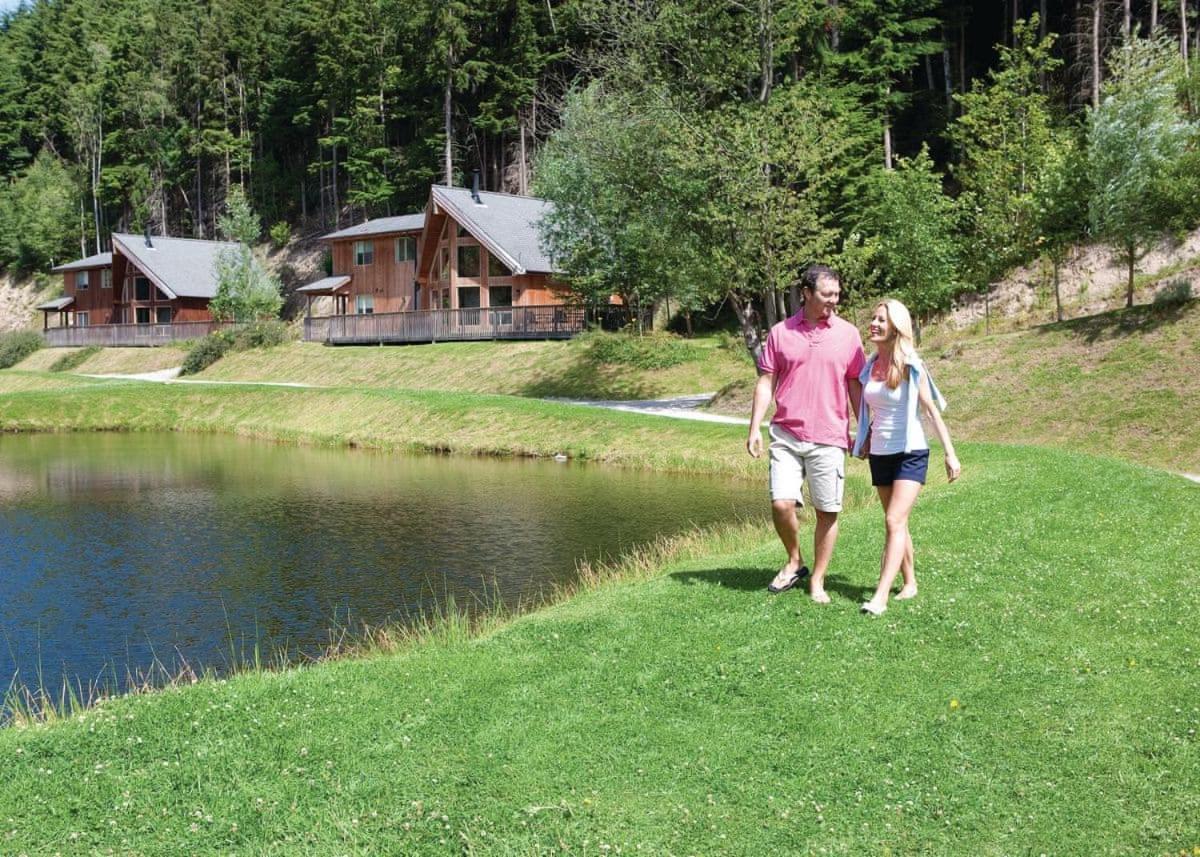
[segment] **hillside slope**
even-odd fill
[[[922,351],[950,404],[945,416],[955,439],[1034,444],[1115,455],[1132,461],[1190,473],[1200,473],[1200,423],[1192,417],[1200,400],[1194,370],[1200,359],[1200,341],[1193,332],[1200,323],[1200,300],[1172,307],[1143,306],[1013,332],[958,341],[948,345],[927,341]],[[723,413],[748,414],[753,380],[743,378],[723,390],[711,408]]]

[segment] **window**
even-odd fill
[[[90,316],[88,312],[77,312],[75,315],[75,323],[77,327],[85,327],[89,326],[89,322]]]
[[[150,324],[150,308],[146,307],[138,307],[136,310],[136,324]]]
[[[170,324],[172,320],[172,309],[169,307],[157,307],[155,310],[155,321],[159,324]]]
[[[75,275],[75,287],[77,291],[87,290],[89,285],[89,272],[85,270],[81,271],[77,271]]]
[[[457,233],[456,233],[458,237],[471,237],[469,232],[463,225],[459,224],[457,226]]]
[[[448,281],[449,277],[449,252],[447,248],[443,247],[440,251],[439,258],[439,279],[443,281]]]
[[[373,314],[373,295],[358,295],[356,298],[356,314],[360,315]]]
[[[371,241],[355,241],[354,245],[355,266],[367,266],[373,264],[374,248],[374,243]]]
[[[445,310],[450,309],[450,294],[448,289],[441,291],[441,308]]]
[[[488,275],[493,278],[502,277],[507,277],[511,276],[511,271],[500,261],[496,255],[489,253],[488,258]]]
[[[135,289],[135,300],[140,301],[150,301],[150,282],[146,277],[135,277],[134,283]]]
[[[112,271],[109,267],[101,270],[101,289],[111,289],[112,285]]]
[[[458,276],[468,278],[478,278],[480,274],[480,249],[478,245],[461,245],[457,248],[458,260]]]
[[[477,287],[463,287],[458,289],[458,305],[460,309],[471,309],[480,307],[480,289]]]
[[[170,300],[161,290],[156,287],[154,290],[155,298],[156,301],[166,302]]]
[[[495,309],[490,314],[491,325],[498,326],[511,325],[513,321],[512,304],[512,287],[489,287],[489,305]]]
[[[395,245],[395,262],[416,261],[416,242],[415,238],[409,237],[396,238]]]

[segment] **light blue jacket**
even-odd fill
[[[935,384],[928,370],[915,354],[909,360],[909,393],[907,397],[907,417],[905,431],[905,452],[914,452],[907,438],[920,436],[919,411],[919,383],[922,373],[928,378],[933,401],[940,410],[945,410],[947,403]],[[865,395],[860,400],[856,438],[851,455],[858,456],[866,443],[870,425],[868,408]],[[864,388],[869,381],[872,369],[878,355],[869,358],[859,376],[859,380]]]

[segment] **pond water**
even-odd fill
[[[316,653],[328,642],[331,628],[402,620],[453,596],[459,605],[497,597],[511,604],[573,579],[579,559],[614,556],[657,537],[722,520],[764,514],[765,489],[747,483],[534,461],[409,456],[287,447],[232,438],[189,435],[90,434],[0,436],[0,682],[56,688],[65,676],[77,685],[120,684],[156,661],[177,668],[181,659],[219,671],[254,649]]]

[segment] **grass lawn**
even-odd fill
[[[187,351],[177,347],[162,346],[150,348],[142,347],[101,348],[71,372],[87,374],[136,374],[181,366]],[[68,354],[82,350],[77,348],[42,348],[22,362],[18,368],[28,371],[48,371],[55,362]]]
[[[572,458],[639,468],[749,476],[765,473],[765,462],[751,460],[744,451],[744,427],[690,422],[508,396],[380,389],[300,389],[248,385],[161,384],[130,381],[106,381],[45,373],[2,371],[0,377],[0,431],[116,430],[221,432],[291,442],[415,452],[543,456],[565,454]]]
[[[329,347],[314,343],[295,342],[267,350],[230,354],[197,377],[219,380],[297,381],[321,385],[484,392],[534,397],[562,397],[624,399],[647,398],[715,391],[742,375],[753,377],[754,370],[748,359],[719,346],[716,339],[700,339],[687,343],[694,359],[667,368],[641,369],[628,365],[600,363],[590,357],[590,342],[586,338],[567,342],[472,342],[406,346],[357,346]]]
[[[0,732],[0,851],[5,853],[470,854],[1177,854],[1200,847],[1200,648],[1196,636],[1200,488],[1176,477],[1111,460],[1032,448],[964,445],[965,480],[926,492],[913,518],[922,595],[873,621],[855,611],[875,579],[882,528],[876,508],[845,514],[831,583],[834,605],[820,609],[795,592],[772,598],[763,589],[779,558],[769,526],[701,537],[664,566],[634,572],[476,638],[448,631],[416,648],[272,674],[251,675],[116,701],[64,722]]]

